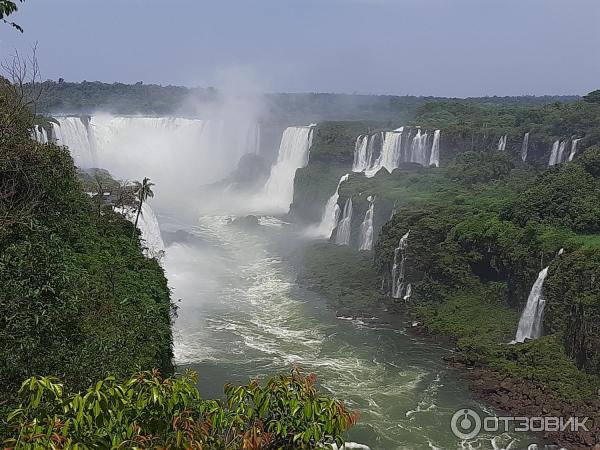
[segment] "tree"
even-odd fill
[[[135,193],[138,200],[137,213],[136,215],[134,233],[137,228],[140,215],[142,214],[142,209],[143,203],[149,198],[153,198],[154,194],[151,187],[155,184],[151,182],[149,178],[145,177],[141,183],[137,182],[136,184]]]
[[[17,24],[13,22],[10,22],[5,18],[12,14],[18,10],[18,8],[15,2],[10,0],[0,0],[0,20],[5,23],[8,24],[23,33],[23,29]],[[19,2],[23,2],[25,0],[19,0]]]
[[[600,90],[596,90],[589,93],[583,97],[584,101],[585,101],[589,103],[599,103],[600,105]]]

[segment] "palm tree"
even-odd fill
[[[134,191],[136,196],[138,200],[138,204],[136,217],[134,225],[134,235],[138,225],[139,218],[142,213],[142,204],[149,198],[153,198],[154,194],[151,187],[155,184],[151,182],[149,178],[145,177],[142,182],[143,183],[136,182],[136,186]]]

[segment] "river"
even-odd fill
[[[347,439],[374,449],[522,449],[532,442],[532,437],[505,433],[483,434],[469,441],[462,441],[453,435],[450,427],[451,417],[458,409],[469,408],[481,414],[493,414],[471,395],[465,382],[443,363],[442,357],[450,350],[413,336],[402,328],[381,325],[376,321],[338,318],[327,306],[327,300],[295,284],[295,258],[306,241],[302,233],[274,218],[262,218],[260,228],[244,229],[229,224],[225,216],[203,216],[191,227],[168,217],[161,217],[161,226],[166,234],[183,229],[168,245],[164,264],[179,310],[175,328],[175,356],[179,371],[193,369],[199,373],[199,389],[205,398],[222,397],[224,382],[244,383],[255,376],[263,380],[271,374],[287,372],[296,364],[306,373],[317,373],[320,388],[347,402],[349,407],[360,412],[359,424],[348,433]]]

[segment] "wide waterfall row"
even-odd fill
[[[199,168],[195,162],[211,160],[211,172],[204,175],[204,183],[215,181],[230,173],[241,156],[247,153],[258,153],[260,146],[260,126],[254,122],[238,123],[227,123],[221,120],[206,120],[164,117],[158,118],[136,117],[117,117],[100,115],[88,117],[57,117],[58,125],[52,124],[53,139],[60,145],[68,146],[76,165],[83,168],[96,167],[103,167],[123,178],[140,178],[144,176],[159,178],[159,173],[169,169],[170,165],[165,165],[163,161],[173,160],[173,156],[178,155],[178,161],[186,160],[189,172],[198,174]],[[144,173],[130,173],[125,169],[137,168]]]
[[[520,318],[516,335],[515,342],[523,342],[527,339],[536,339],[541,336],[542,330],[543,315],[545,306],[545,300],[543,296],[543,285],[548,273],[548,266],[539,273],[536,281],[531,290],[525,307]]]
[[[283,212],[287,212],[289,207],[293,200],[294,184],[295,173],[297,169],[304,167],[308,164],[310,146],[311,148],[314,125],[300,127],[290,127],[284,130],[281,141],[277,161],[271,169],[270,175],[266,183],[260,196],[268,201],[269,208],[275,211]]]
[[[359,250],[364,250],[368,251],[373,249],[373,239],[374,231],[373,227],[374,205],[374,199],[369,197],[370,206],[366,213],[363,221],[361,225],[361,232],[360,239]]]
[[[551,148],[550,156],[548,166],[549,167],[556,165],[561,164],[568,161],[572,161],[576,155],[578,142],[582,139],[580,138],[578,139],[572,139],[570,149],[568,157],[566,153],[567,140],[559,141],[561,140],[555,140]]]
[[[351,232],[351,225],[353,209],[352,203],[352,199],[348,198],[345,204],[343,211],[342,217],[338,224],[337,229],[335,241],[336,245],[349,245]]]
[[[391,172],[404,162],[411,162],[420,164],[424,166],[439,166],[439,154],[440,130],[435,130],[430,144],[429,134],[417,128],[416,133],[411,129],[405,132],[405,126],[392,131],[380,132],[370,135],[362,135],[357,138],[354,155],[353,172],[364,172],[367,177],[373,177],[380,169],[384,168]]]
[[[325,209],[320,222],[316,229],[316,236],[329,238],[334,230],[337,226],[339,220],[340,210],[339,205],[338,207],[339,191],[340,185],[349,179],[349,174],[345,174],[340,179],[333,195],[328,200],[326,204]]]
[[[412,292],[412,287],[410,283],[408,284],[405,283],[405,275],[408,241],[410,230],[400,239],[398,247],[394,251],[394,257],[391,275],[392,282],[391,293],[392,298],[408,300],[411,296]]]

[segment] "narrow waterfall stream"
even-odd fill
[[[314,234],[319,237],[330,238],[333,231],[336,227],[339,220],[340,210],[337,203],[339,198],[339,189],[342,183],[348,180],[350,174],[345,174],[340,179],[333,195],[328,199],[320,222],[314,231]]]
[[[351,224],[353,211],[352,198],[347,198],[343,211],[342,216],[338,223],[336,234],[335,243],[338,245],[349,245],[350,240],[351,228]]]
[[[410,229],[400,240],[397,248],[395,248],[391,275],[392,279],[392,285],[391,296],[396,299],[402,299],[407,300],[410,296],[412,289],[411,285],[405,286],[406,255],[406,251],[409,245],[408,241],[410,233]]]
[[[369,198],[370,204],[369,208],[365,214],[365,217],[361,225],[361,232],[360,239],[359,250],[366,250],[364,251],[372,250],[373,246],[373,239],[374,231],[373,227],[374,205],[374,199]]]
[[[498,151],[505,151],[506,149],[507,139],[507,135],[504,135],[499,138],[498,147]]]
[[[542,324],[545,302],[543,295],[543,285],[548,272],[549,267],[545,267],[539,274],[531,290],[525,307],[520,318],[516,335],[515,342],[523,342],[527,339],[536,339],[540,337],[542,332]]]
[[[522,161],[526,161],[528,155],[529,137],[530,133],[528,132],[524,135],[521,148],[521,157]]]

